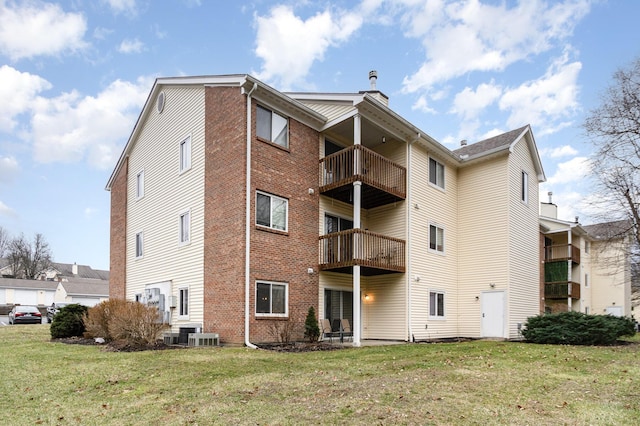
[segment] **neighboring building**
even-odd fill
[[[540,229],[544,240],[544,276],[540,287],[544,289],[544,312],[554,312],[577,311],[589,314],[610,314],[618,316],[632,317],[631,284],[630,227],[628,221],[616,221],[584,226],[579,223],[577,218],[572,222],[557,219],[557,207],[550,198],[549,203],[541,203]]]
[[[248,75],[163,78],[157,79],[106,188],[111,192],[111,234],[110,297],[144,301],[159,307],[174,331],[193,328],[218,333],[223,343],[235,344],[274,341],[278,331],[296,325],[295,338],[301,338],[306,311],[313,305],[321,318],[350,320],[355,347],[365,338],[411,341],[461,337],[519,338],[519,326],[539,311],[539,264],[538,185],[545,177],[530,126],[522,128],[451,151],[390,109],[387,97],[375,88],[376,74],[371,72],[371,90],[357,93],[282,93]]]
[[[53,263],[51,267],[39,274],[38,279],[17,279],[12,277],[12,268],[8,259],[0,259],[0,273],[4,274],[0,278],[0,313],[7,312],[16,304],[41,306],[39,307],[49,306],[54,302],[71,302],[91,306],[109,298],[109,271],[99,270],[94,270],[90,266],[73,264]]]
[[[109,282],[104,280],[84,279],[76,279],[72,281],[60,281],[56,287],[55,302],[66,302],[75,303],[91,307],[109,299]]]

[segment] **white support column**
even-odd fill
[[[360,265],[354,265],[353,271],[353,346],[357,347],[361,346],[361,312]],[[361,191],[362,183],[356,180],[353,184],[353,225],[354,229],[361,229]],[[361,145],[361,118],[359,114],[354,115],[354,145]],[[360,252],[362,243],[361,239],[361,235],[356,233],[354,236],[354,255],[360,258],[361,254]],[[359,173],[359,168],[361,164],[360,150],[354,150],[354,172]]]
[[[567,274],[568,282],[567,286],[568,294],[568,311],[572,311],[572,297],[571,293],[572,287],[572,258],[571,260],[572,254],[572,234],[571,229],[568,232],[567,242],[568,240],[567,252],[567,256],[569,259],[567,262],[568,266],[568,270]]]

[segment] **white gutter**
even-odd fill
[[[250,224],[251,216],[251,150],[251,129],[252,125],[251,104],[251,96],[259,84],[255,83],[248,93],[242,87],[242,93],[247,95],[247,121],[246,160],[246,194],[245,225],[245,328],[244,332],[245,338],[245,345],[250,348],[257,349],[257,346],[253,344],[249,341],[250,305],[250,234],[251,228]]]

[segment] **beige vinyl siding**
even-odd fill
[[[320,102],[322,101],[313,102],[302,100],[301,102],[306,105],[306,106],[323,115],[330,121],[349,113],[355,110],[351,102],[333,103],[335,102]]]
[[[611,242],[599,241],[592,244],[591,252],[594,259],[592,263],[591,273],[591,298],[593,303],[592,314],[606,314],[606,308],[614,306],[623,308],[623,315],[627,316],[631,316],[630,303],[631,298],[630,273],[628,262],[625,255],[626,251],[621,240],[616,240]]]
[[[538,179],[532,160],[532,155],[537,155],[530,152],[526,139],[530,135],[526,135],[513,146],[513,152],[510,156],[509,178],[510,186],[509,233],[509,271],[507,299],[508,323],[508,338],[519,338],[518,324],[524,324],[527,318],[539,314],[539,282],[540,278],[539,245],[539,208]],[[521,201],[522,179],[523,170],[528,174],[528,200],[526,204]]]
[[[459,312],[460,336],[471,337],[481,337],[481,303],[479,299],[481,292],[491,290],[491,283],[495,284],[494,290],[507,290],[509,275],[509,215],[508,211],[509,205],[508,156],[506,155],[463,167],[458,173],[459,203],[458,229],[459,233],[458,247],[459,263]],[[538,242],[537,235],[534,241]]]
[[[130,155],[128,188],[129,194],[136,194],[136,172],[145,169],[145,186],[144,197],[138,200],[133,196],[128,196],[127,251],[126,283],[127,281],[127,299],[133,299],[137,293],[143,293],[146,285],[170,280],[172,295],[177,297],[179,287],[189,287],[189,323],[202,323],[203,319],[204,164],[204,89],[200,87],[165,87],[164,91],[166,96],[166,106],[160,115],[154,107],[147,116]],[[179,174],[179,142],[191,135],[191,169]],[[190,243],[184,246],[179,244],[179,215],[186,210],[190,211]],[[144,254],[142,259],[135,259],[135,232],[143,231],[144,245]],[[171,321],[175,327],[178,315],[174,308]]]
[[[432,157],[445,165],[445,189],[441,190],[429,184],[429,163],[430,153],[422,145],[413,145],[411,159],[410,205],[411,213],[410,233],[411,237],[410,274],[404,278],[410,283],[411,301],[410,313],[412,337],[418,340],[433,339],[458,336],[458,317],[457,294],[458,271],[457,267],[458,249],[458,222],[457,215],[458,181],[456,169],[437,156]],[[435,290],[445,292],[445,318],[433,320],[429,318],[429,292]],[[444,229],[444,254],[429,251],[429,224],[435,224]]]
[[[406,284],[405,274],[391,274],[378,276],[367,277],[363,280],[362,291],[362,338],[368,339],[407,340],[407,334]],[[370,296],[368,300],[364,299],[366,295]]]

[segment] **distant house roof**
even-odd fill
[[[98,270],[94,269],[89,266],[85,265],[77,265],[77,275],[73,273],[74,264],[52,262],[51,268],[55,269],[62,275],[66,277],[73,277],[91,279],[104,280],[109,281],[109,271],[105,270]]]
[[[89,279],[75,279],[72,281],[60,282],[59,285],[63,286],[68,295],[73,296],[94,296],[109,297],[109,282],[97,281]]]
[[[615,221],[596,224],[583,226],[583,227],[591,237],[597,240],[605,240],[615,238],[622,238],[632,230],[633,225],[631,221],[627,220],[618,220],[620,221]]]
[[[32,290],[56,290],[58,282],[35,280],[22,279],[10,278],[0,278],[0,287],[3,288],[29,289]]]

